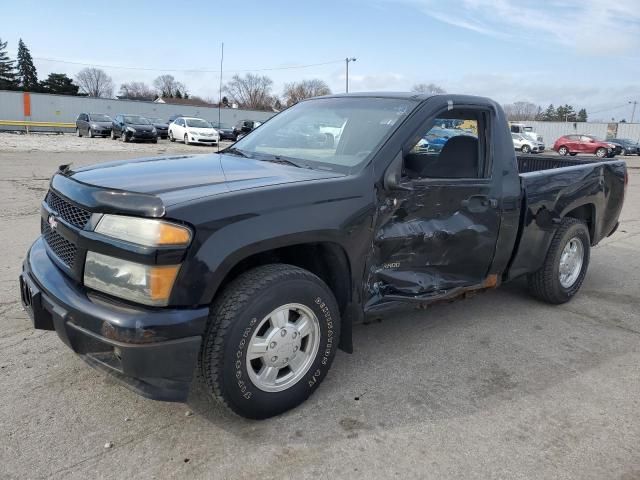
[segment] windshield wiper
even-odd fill
[[[306,165],[303,165],[299,164],[287,159],[285,159],[279,156],[272,156],[274,157],[266,158],[262,158],[259,160],[265,161],[292,166],[299,168],[311,168]]]
[[[250,158],[252,157],[242,150],[239,149],[235,147],[228,147],[222,151],[222,153],[237,154],[235,155],[241,156],[246,158]]]

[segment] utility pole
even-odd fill
[[[351,62],[355,62],[357,58],[353,57],[347,57],[346,59],[345,57],[346,69],[346,93],[350,92],[349,91],[349,63]]]
[[[629,101],[629,104],[632,104],[633,106],[631,120],[630,124],[634,122],[635,112],[636,106],[638,102],[634,100],[635,101]]]

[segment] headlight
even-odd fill
[[[90,127],[96,129],[94,128],[98,128],[98,125],[96,124],[92,124],[94,123],[90,124]]]
[[[151,247],[173,245],[185,246],[189,244],[191,239],[191,230],[187,227],[160,220],[105,214],[101,219],[95,229],[95,232],[111,237],[138,244]]]
[[[132,133],[135,133],[136,131],[136,129],[130,126],[127,126],[126,130]]]
[[[156,128],[154,127],[152,127],[152,133],[156,134],[157,132]]]
[[[87,254],[84,273],[84,283],[87,287],[131,301],[152,306],[163,306],[167,305],[172,288],[180,266],[157,266],[140,264],[89,251]]]

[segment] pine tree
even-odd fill
[[[27,91],[33,91],[37,90],[38,84],[37,72],[31,55],[29,50],[22,40],[21,38],[18,45],[17,62],[17,73],[20,89]]]
[[[55,73],[51,73],[46,80],[41,81],[39,85],[39,90],[46,93],[69,95],[78,95],[79,87],[72,82],[74,81],[65,74]]]
[[[175,93],[175,98],[177,98],[182,99],[183,98],[182,94],[178,88]]]
[[[16,90],[18,87],[18,83],[15,72],[14,61],[10,59],[6,51],[7,42],[2,42],[0,37],[0,90]]]
[[[583,108],[579,110],[577,116],[577,121],[580,122],[586,122],[588,118],[587,112],[585,108]]]
[[[543,115],[543,119],[546,121],[552,121],[556,120],[556,111],[553,105],[554,104],[550,104],[545,111]]]

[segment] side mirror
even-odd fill
[[[383,178],[383,186],[385,189],[390,191],[395,190],[405,190],[409,191],[414,189],[412,187],[401,183],[402,175],[403,155],[401,150],[388,167]]]

